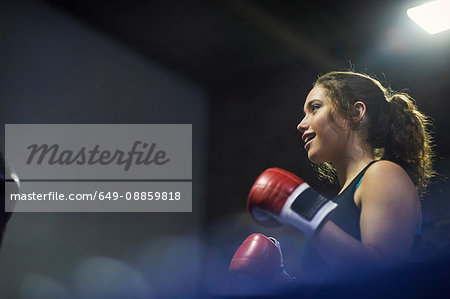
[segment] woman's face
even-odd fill
[[[308,158],[312,163],[333,162],[343,155],[348,134],[348,127],[344,119],[334,108],[326,93],[326,89],[318,85],[311,90],[306,99],[304,106],[304,111],[305,115],[302,121],[298,124],[297,128],[302,134],[302,138],[305,143],[304,148],[307,152]]]

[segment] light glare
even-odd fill
[[[426,31],[430,34],[434,34],[450,29],[450,0],[442,0],[438,1],[434,1],[415,7],[411,8],[407,10],[407,15],[416,23]]]

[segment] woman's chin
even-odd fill
[[[312,155],[309,151],[308,154],[308,158],[310,162],[315,163],[320,163],[322,162],[318,161],[317,157],[313,154]]]
[[[322,163],[327,162],[327,160],[320,157],[320,156],[313,152],[309,151],[308,152],[308,160],[313,163]]]

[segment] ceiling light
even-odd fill
[[[430,34],[434,34],[450,29],[450,0],[441,0],[437,1],[433,1],[416,7],[411,8],[407,10],[407,15],[416,23],[426,31]]]

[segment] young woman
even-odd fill
[[[331,178],[336,177],[340,186],[340,192],[333,200],[338,206],[307,243],[302,260],[302,273],[306,273],[311,280],[331,271],[335,273],[349,271],[362,267],[374,268],[401,264],[409,260],[415,233],[421,227],[421,210],[420,197],[433,174],[432,167],[432,154],[427,118],[415,106],[412,98],[404,93],[393,93],[390,89],[384,88],[380,82],[366,75],[352,72],[330,72],[318,78],[306,99],[304,106],[304,117],[297,127],[305,143],[304,147],[310,161],[318,165],[319,174]]]
[[[256,221],[263,225],[289,224],[301,231],[306,238],[298,281],[305,283],[317,283],[331,279],[350,279],[359,278],[363,271],[402,265],[408,261],[411,254],[415,232],[420,229],[421,219],[420,197],[433,174],[432,165],[432,153],[426,118],[416,107],[412,99],[405,93],[394,93],[369,76],[352,72],[331,72],[319,77],[308,95],[303,108],[305,116],[298,125],[309,160],[318,166],[319,173],[325,177],[337,179],[340,186],[340,193],[331,201],[311,189],[304,181],[293,174],[278,168],[269,168],[260,175],[252,186],[246,206]],[[266,271],[276,276],[286,276],[283,266],[280,249],[271,243],[270,239],[260,234],[250,235],[234,255],[230,268],[231,273],[250,275]],[[280,269],[277,274],[272,268]]]

